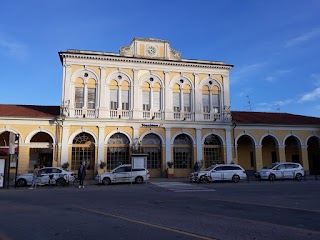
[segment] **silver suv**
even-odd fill
[[[264,167],[260,170],[255,173],[255,177],[259,179],[268,179],[271,181],[273,181],[277,179],[295,179],[299,181],[305,176],[305,173],[303,167],[298,163],[288,162],[284,162],[282,163],[273,163],[269,165]]]
[[[240,165],[232,164],[216,164],[218,165],[213,165],[204,170],[203,170],[196,172],[191,173],[190,178],[190,182],[199,182],[204,183],[202,182],[223,181],[228,181],[239,182],[240,180],[247,179],[247,176],[245,171]]]
[[[127,165],[121,165],[117,167],[109,172],[104,172],[106,173],[99,174],[96,176],[96,180],[100,183],[104,185],[108,185],[112,183],[129,182],[142,183],[150,178],[150,175],[148,170],[144,168],[134,169],[133,170],[130,164],[125,164]]]

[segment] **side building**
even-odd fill
[[[320,172],[320,118],[280,113],[248,112],[230,111],[229,72],[233,66],[224,62],[182,59],[180,52],[172,49],[168,41],[146,38],[135,38],[129,46],[121,47],[119,54],[93,51],[71,50],[58,53],[63,67],[62,92],[62,105],[56,106],[0,105],[0,159],[9,157],[8,145],[10,132],[17,136],[15,143],[19,156],[18,172],[30,171],[35,163],[47,166],[60,166],[69,162],[69,169],[75,172],[81,161],[86,161],[89,173],[94,177],[101,161],[106,162],[108,171],[121,164],[130,163],[130,155],[134,152],[148,153],[147,165],[152,177],[164,177],[169,164],[173,162],[172,171],[175,177],[187,177],[192,170],[193,165],[197,160],[203,168],[220,162],[241,164],[246,170],[252,171],[272,162],[283,161],[300,162],[306,171],[314,174]],[[15,156],[11,160],[14,169]]]

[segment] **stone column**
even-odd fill
[[[166,147],[165,145],[166,150],[165,157],[166,161],[166,165],[167,167],[167,162],[172,161],[174,160],[170,158],[172,157],[171,154],[171,130],[170,128],[166,128],[165,130],[166,132],[166,137],[165,142],[166,140]]]
[[[133,119],[137,119],[142,118],[142,114],[141,109],[142,109],[141,104],[142,106],[141,101],[142,97],[139,93],[140,86],[139,85],[139,80],[138,76],[139,70],[137,69],[133,69],[133,94],[131,94],[131,104],[133,104],[133,111],[132,115]]]
[[[286,162],[285,146],[286,145],[279,145],[278,148],[278,153],[279,155],[278,158],[279,156],[278,161],[281,162]]]
[[[308,146],[306,145],[302,145],[301,148],[301,163],[304,169],[309,176],[309,169],[310,171],[309,167],[308,152]]]
[[[106,162],[104,158],[104,133],[105,129],[104,126],[98,126],[98,152],[97,165],[97,169],[101,168],[100,167],[100,162],[104,161],[105,162]]]
[[[61,151],[61,165],[68,162],[68,150],[69,144],[68,146],[69,130],[69,126],[62,125],[62,134]],[[70,165],[72,164],[70,163],[69,163]]]
[[[232,161],[232,145],[231,134],[231,130],[230,128],[226,128],[226,140],[225,138],[226,142],[226,161],[229,165]]]
[[[255,145],[255,170],[258,170],[262,168],[263,167],[262,154],[262,145]]]
[[[100,78],[97,89],[98,93],[97,94],[99,100],[99,104],[98,106],[99,112],[97,116],[100,118],[106,118],[107,116],[106,107],[107,103],[106,98],[107,93],[106,92],[106,68],[104,67],[100,67]]]
[[[202,153],[202,143],[201,128],[197,128],[196,131],[196,161],[198,161],[203,160]]]
[[[172,96],[170,88],[170,81],[169,76],[170,78],[170,72],[164,72],[164,96],[165,94],[164,102],[165,120],[172,120],[173,118],[173,109],[172,100]]]

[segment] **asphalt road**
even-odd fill
[[[88,185],[83,189],[79,189],[73,186],[63,187],[41,187],[31,190],[27,188],[0,189],[0,239],[10,240],[77,239],[188,239],[256,239],[282,239],[320,239],[320,208],[319,204],[320,194],[320,181],[301,181],[258,182],[193,184],[187,182],[169,181],[163,179],[159,181],[152,181],[147,184],[120,184],[108,186]]]

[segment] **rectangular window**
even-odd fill
[[[160,96],[160,92],[158,91],[154,91],[153,94],[153,109],[156,111],[160,111],[160,103],[161,99]]]
[[[209,113],[210,106],[209,103],[209,94],[202,94],[202,100],[203,108],[203,112],[208,113]]]
[[[118,91],[117,89],[114,89],[110,90],[110,109],[113,110],[117,110],[118,108]]]
[[[178,92],[174,92],[173,95],[173,108],[174,112],[180,112],[180,93]]]
[[[125,110],[129,110],[129,91],[127,90],[122,90],[121,93],[122,109]]]
[[[219,95],[217,94],[213,94],[212,97],[212,109],[214,113],[220,112],[219,111],[219,104],[220,106],[219,99]]]
[[[190,93],[185,93],[183,94],[184,106],[184,111],[187,112],[191,112],[191,97]]]
[[[88,104],[88,109],[95,109],[95,105],[96,93],[96,89],[94,88],[88,88],[88,101],[87,106]]]
[[[75,90],[75,108],[82,108],[84,103],[84,88],[82,88],[76,87]]]
[[[148,91],[143,91],[142,94],[143,111],[149,111],[150,109],[150,92]]]

